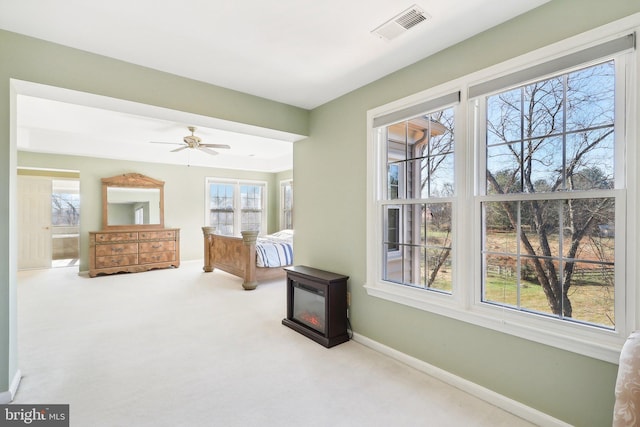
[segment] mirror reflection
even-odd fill
[[[137,188],[115,187],[107,187],[107,225],[111,226],[124,225],[148,225],[161,224],[161,207],[160,198],[161,196],[159,188]]]

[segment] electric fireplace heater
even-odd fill
[[[291,328],[328,348],[349,340],[347,329],[348,322],[347,315],[347,282],[349,277],[305,266],[285,267],[287,274],[287,317],[282,320],[283,324]]]

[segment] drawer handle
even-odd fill
[[[124,248],[122,247],[116,247],[112,248],[112,251],[116,253],[118,253],[122,252]]]
[[[161,243],[160,245],[152,245],[153,250],[154,249],[158,249],[163,247],[162,246]]]

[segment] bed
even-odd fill
[[[204,263],[203,270],[208,273],[218,269],[242,278],[243,282],[242,286],[246,290],[252,290],[256,288],[259,282],[285,277],[286,273],[282,267],[293,265],[293,230],[285,230],[269,235],[258,237],[258,231],[245,231],[241,233],[242,237],[225,236],[216,234],[214,227],[202,227],[204,238]]]

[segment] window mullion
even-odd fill
[[[516,243],[516,276],[517,280],[516,295],[516,305],[519,309],[522,307],[521,302],[522,280],[522,256],[521,252],[522,240],[522,202],[518,200],[517,205],[517,217],[516,234],[517,238]]]
[[[635,208],[640,195],[636,188],[636,148],[626,141],[635,141],[638,90],[635,85],[640,65],[635,53],[624,51],[569,64],[560,69],[519,79],[518,67],[540,70],[533,61],[547,65],[543,52],[467,76],[367,112],[371,138],[392,127],[395,145],[388,149],[389,136],[377,138],[375,144],[368,144],[368,165],[377,168],[383,186],[369,193],[379,221],[393,203],[401,214],[398,252],[385,253],[381,242],[393,232],[383,223],[368,216],[367,260],[381,267],[372,276],[368,267],[366,287],[368,294],[612,362],[617,348],[636,319],[637,296],[631,282],[635,282],[635,266],[625,267],[637,257],[631,237],[636,234]],[[455,144],[455,197],[441,197],[441,176],[417,169],[420,156],[429,161],[445,152],[431,145],[411,152],[410,143],[420,138],[415,125],[402,131],[399,123],[419,111],[405,109],[410,102],[414,106],[451,89],[453,85],[461,85],[471,99],[465,101],[466,115],[457,121],[459,136],[467,132],[464,144]],[[451,224],[454,241],[452,245],[454,295],[423,291],[429,283],[429,269],[438,263],[438,253],[445,242],[417,212],[422,205],[434,211],[445,202],[453,205]],[[565,58],[583,58],[570,52],[597,41],[593,35],[581,36],[580,44],[568,41],[561,48],[549,47],[549,57],[554,64],[566,64]],[[375,199],[382,193],[387,195],[392,176],[388,169],[390,160],[398,163],[400,195],[398,200]],[[407,283],[416,270],[403,262],[412,255],[420,260],[422,270],[419,283]],[[483,278],[488,275],[491,299],[507,290],[502,299],[484,302]],[[577,296],[589,286],[602,290],[601,297]],[[615,309],[615,327],[607,326],[606,313],[612,303]],[[506,74],[517,78],[496,86],[494,77]],[[567,201],[573,202],[576,216],[571,218],[564,207]],[[511,130],[505,131],[494,126],[502,118]],[[508,116],[495,109],[509,101]],[[416,181],[425,182],[425,191],[418,195]],[[560,280],[557,288],[544,288],[546,282]],[[568,282],[572,313],[564,296]],[[501,207],[508,204],[513,213],[515,220]],[[634,63],[624,68],[626,58],[633,58]],[[393,108],[404,113],[400,122]],[[552,289],[558,299],[545,295]],[[594,311],[604,306],[605,316]],[[502,100],[496,99],[498,93],[508,95]],[[625,113],[633,120],[625,124]],[[615,66],[615,83],[610,79]],[[500,277],[499,268],[509,273]],[[399,142],[404,132],[405,146]],[[615,111],[610,106],[615,98]]]

